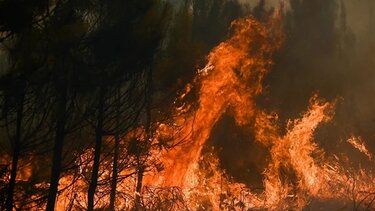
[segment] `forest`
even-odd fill
[[[119,0],[0,0],[0,210],[90,210],[177,210],[375,210],[375,97],[375,1],[371,0]]]

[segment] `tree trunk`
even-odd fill
[[[146,137],[146,141],[150,140],[152,136],[151,132],[151,116],[152,94],[152,69],[150,68],[147,73],[147,80],[145,92],[146,108],[145,107],[146,113],[146,122],[145,129]],[[137,182],[136,186],[135,203],[136,210],[140,211],[142,208],[142,189],[144,172],[146,167],[144,162],[142,159],[142,154],[140,154],[137,159]]]
[[[114,137],[115,138],[114,151],[113,159],[112,176],[111,185],[110,202],[109,209],[110,211],[114,211],[115,209],[116,189],[117,189],[118,169],[118,163],[119,153],[120,141],[119,137],[120,129],[120,109],[121,105],[120,88],[118,88],[116,95],[116,99],[117,103],[116,108],[116,125]]]
[[[141,196],[142,190],[143,176],[144,172],[143,165],[139,166],[138,167],[137,178],[136,191],[135,196],[135,200],[136,210],[138,211],[142,210]]]
[[[99,94],[98,104],[97,111],[97,117],[96,136],[94,158],[94,160],[91,178],[88,191],[88,211],[92,211],[94,208],[94,201],[95,193],[97,186],[98,179],[98,175],[100,164],[100,160],[102,141],[103,128],[104,108],[104,88],[102,87]]]
[[[65,81],[60,81],[57,87],[57,97],[56,124],[56,131],[55,142],[53,152],[52,168],[51,173],[50,184],[46,211],[53,211],[55,207],[56,198],[57,194],[61,170],[61,166],[63,146],[65,137],[65,125],[67,97],[67,87]]]
[[[110,211],[114,211],[115,209],[116,188],[117,184],[118,170],[118,166],[119,148],[119,136],[116,131],[115,137],[114,154],[113,159],[112,178],[111,185],[110,202],[109,209]]]
[[[22,134],[21,135],[23,114],[24,96],[24,91],[22,91],[20,98],[20,100],[17,111],[16,128],[16,133],[14,147],[13,152],[12,163],[10,179],[7,192],[6,206],[6,210],[8,211],[12,211],[13,207],[13,199],[14,191],[16,180],[18,163],[20,151],[21,140]]]

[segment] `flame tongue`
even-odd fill
[[[262,80],[272,62],[270,55],[281,46],[281,34],[272,34],[275,30],[275,26],[272,25],[273,22],[264,25],[250,18],[235,20],[232,25],[234,31],[233,36],[226,41],[221,43],[212,50],[208,57],[208,63],[206,67],[199,71],[200,74],[195,81],[199,84],[199,105],[196,111],[183,122],[183,128],[178,136],[183,137],[187,137],[188,142],[173,152],[162,157],[166,167],[161,180],[157,180],[159,184],[170,186],[178,186],[190,189],[195,183],[192,178],[204,143],[209,137],[212,129],[215,124],[226,111],[230,109],[235,117],[237,124],[241,125],[248,124],[254,118],[255,106],[253,99],[256,95],[260,94],[262,90]],[[151,184],[155,185],[155,179],[151,179]]]
[[[334,103],[330,103],[319,100],[315,94],[310,100],[310,108],[302,117],[293,121],[289,120],[287,126],[287,133],[283,137],[276,134],[270,136],[266,134],[258,134],[259,139],[267,144],[271,143],[271,161],[265,173],[265,187],[266,203],[272,208],[279,204],[284,200],[290,197],[297,197],[296,205],[301,209],[306,203],[302,193],[306,193],[310,196],[318,195],[325,185],[324,174],[324,169],[313,157],[313,153],[318,153],[317,146],[313,141],[313,134],[319,123],[329,121],[332,117],[334,107]],[[293,184],[293,181],[282,181],[281,169],[292,169],[297,184]],[[257,127],[261,129],[263,121]],[[273,140],[268,140],[267,137],[273,137]],[[269,128],[271,124],[264,124]],[[277,132],[276,128],[272,132]]]

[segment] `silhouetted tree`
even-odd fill
[[[79,9],[82,5],[77,1],[70,0],[59,5],[54,14],[49,20],[47,24],[46,30],[49,35],[47,42],[49,46],[48,59],[53,62],[47,65],[45,74],[49,74],[54,95],[55,107],[54,123],[55,127],[55,137],[53,151],[52,165],[50,183],[47,205],[47,210],[54,210],[59,181],[62,168],[63,151],[65,139],[68,131],[67,123],[69,118],[73,112],[69,108],[69,104],[75,91],[73,86],[79,71],[79,66],[74,65],[76,62],[75,53],[79,52],[79,48],[82,44],[83,38],[86,32],[84,27],[85,23],[82,15]]]
[[[111,103],[108,99],[112,97],[114,93],[120,93],[120,96],[126,96],[128,92],[137,92],[132,86],[126,87],[127,84],[134,80],[136,84],[141,84],[139,93],[148,92],[147,72],[149,71],[156,53],[159,48],[164,33],[169,11],[169,5],[159,1],[150,0],[148,1],[131,1],[126,3],[122,1],[114,1],[103,3],[101,9],[98,14],[99,18],[96,30],[92,32],[89,45],[92,53],[97,79],[94,83],[97,88],[96,106],[95,129],[96,138],[94,150],[94,159],[92,172],[88,192],[88,210],[93,210],[95,191],[97,187],[100,163],[100,159],[102,152],[102,137],[106,134],[114,135],[116,138],[117,146],[119,133],[124,133],[130,126],[125,126],[120,129],[118,119],[123,116],[122,112],[126,112],[125,116],[130,114],[137,118],[145,104],[145,100],[143,94],[138,98],[138,110],[133,110],[132,107],[126,107],[121,110],[117,107],[119,104],[130,105],[122,101],[128,98],[116,99]],[[114,204],[115,190],[112,190],[111,209],[113,209]],[[113,177],[112,184],[113,188],[115,189],[117,179]],[[114,112],[115,118],[112,117]]]
[[[46,1],[37,1],[28,3],[21,1],[2,1],[0,4],[0,9],[2,13],[0,17],[0,30],[3,36],[0,40],[2,45],[6,46],[6,54],[9,58],[8,70],[2,77],[1,90],[3,99],[1,107],[2,115],[9,139],[12,145],[12,157],[10,178],[7,190],[6,209],[12,211],[14,198],[14,192],[18,168],[18,164],[22,150],[25,151],[28,146],[36,144],[30,141],[35,137],[36,133],[40,130],[47,111],[43,114],[36,111],[38,105],[42,109],[42,104],[38,104],[39,99],[37,95],[42,92],[36,88],[40,85],[34,86],[39,83],[35,78],[36,72],[43,58],[43,54],[39,55],[35,53],[30,53],[34,50],[39,50],[42,48],[35,43],[39,41],[40,30],[35,28],[36,23],[46,16]]]

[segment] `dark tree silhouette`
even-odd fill
[[[74,83],[76,75],[74,71],[78,71],[79,66],[74,66],[75,62],[75,58],[74,53],[77,52],[83,40],[83,35],[85,35],[85,31],[83,29],[84,22],[82,18],[82,15],[79,10],[80,6],[78,2],[72,0],[60,5],[56,5],[58,7],[47,23],[46,31],[50,34],[47,41],[49,46],[49,59],[54,61],[46,67],[46,74],[50,74],[53,89],[55,104],[55,113],[54,117],[55,129],[55,137],[53,151],[52,166],[49,191],[46,210],[54,210],[60,176],[62,169],[63,149],[66,136],[68,131],[67,120],[72,112],[68,111],[69,103],[74,92]]]
[[[142,83],[145,84],[142,92],[148,92],[148,84],[147,80],[154,57],[160,45],[167,21],[169,10],[168,4],[158,2],[158,1],[149,0],[140,2],[136,1],[129,2],[115,1],[104,3],[98,14],[99,19],[97,28],[88,39],[94,62],[97,79],[94,83],[97,88],[97,96],[95,99],[96,109],[96,117],[94,155],[93,167],[88,192],[88,210],[94,210],[94,199],[98,181],[98,176],[102,151],[102,137],[107,134],[115,135],[116,145],[118,145],[118,134],[126,132],[118,129],[118,120],[122,115],[117,106],[123,101],[111,103],[107,100],[114,93],[119,92],[121,96],[129,92],[134,92],[134,90],[130,90],[124,85],[133,80],[138,80]],[[116,178],[113,178],[112,183],[111,205],[110,209],[113,209],[115,198],[115,185]],[[134,114],[137,117],[143,107],[144,103],[142,103]],[[145,102],[144,96],[140,95],[138,102]],[[118,155],[113,159],[116,164]],[[116,117],[113,119],[111,113],[114,113]],[[114,166],[113,171],[117,171]]]

